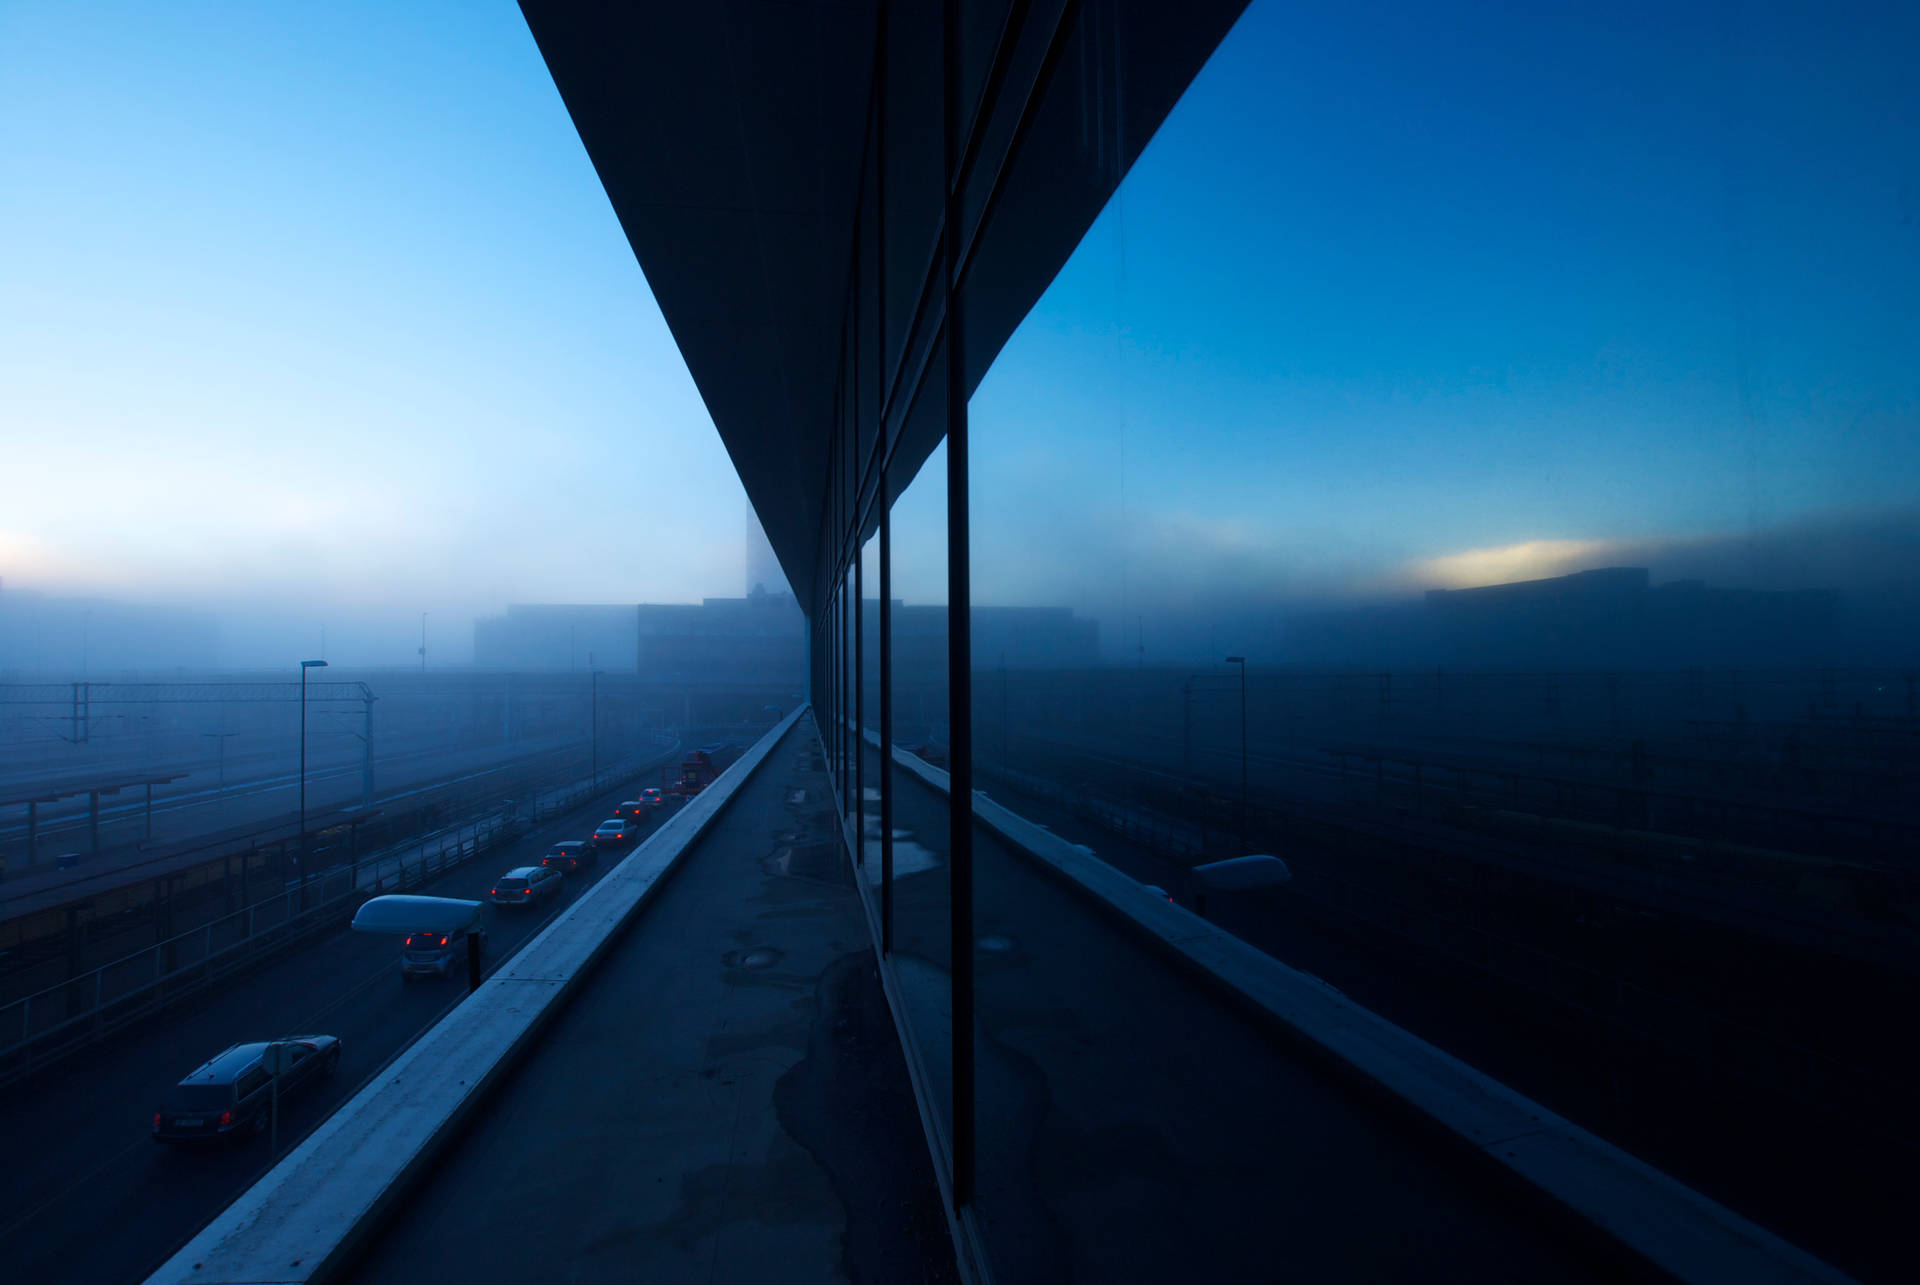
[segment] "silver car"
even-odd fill
[[[497,904],[530,906],[543,902],[560,891],[562,872],[555,868],[543,866],[524,866],[512,869],[498,879],[490,891],[490,899]]]

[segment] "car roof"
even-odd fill
[[[253,1042],[233,1045],[212,1058],[179,1081],[179,1085],[204,1084],[229,1084],[251,1065],[259,1060],[268,1046],[266,1042]]]
[[[638,801],[637,799],[622,801],[618,806],[621,807],[626,807],[635,805]]]
[[[578,849],[584,848],[588,845],[583,841],[561,841],[553,845],[552,851],[560,851]]]
[[[610,818],[602,823],[598,828],[603,829],[624,827],[627,823],[626,819],[622,818]]]
[[[500,878],[507,879],[516,878],[525,879],[537,873],[544,868],[536,866],[524,866],[511,869]]]

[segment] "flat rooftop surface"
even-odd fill
[[[769,756],[553,1024],[347,1272],[353,1281],[417,1285],[424,1281],[954,1281],[952,1250],[919,1120],[849,868],[832,843],[828,785],[811,717],[802,717]]]

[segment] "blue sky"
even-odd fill
[[[1920,503],[1920,122],[1911,81],[1920,32],[1913,6],[1490,6],[1463,19],[1416,5],[1286,6],[1255,0],[975,396],[976,599],[1073,605],[1106,617],[1219,613],[1222,603],[1325,602],[1640,558],[1755,584],[1790,581],[1813,563],[1760,557],[1771,533],[1883,523]],[[226,611],[239,646],[275,656],[325,623],[349,660],[408,659],[425,609],[456,653],[471,616],[522,600],[686,600],[741,591],[741,491],[516,7],[506,4],[288,6],[0,3],[0,574],[10,586],[206,603]],[[941,600],[939,459],[900,511],[900,593]]]
[[[421,609],[452,621],[512,600],[683,600],[742,591],[742,492],[517,8],[509,4],[200,5],[0,3],[0,355],[0,573],[14,586],[253,605],[304,637],[332,616],[334,645],[411,653]]]
[[[974,399],[978,566],[1008,594],[1060,583],[1090,611],[1122,615],[1233,595],[1337,597],[1461,579],[1516,578],[1718,540],[1732,547],[1809,518],[1839,523],[1920,502],[1920,116],[1909,70],[1920,44],[1913,8],[1731,7],[1688,15],[1666,6],[1590,5],[1559,15],[1489,9],[1465,21],[1416,5],[1296,7],[1256,2],[1189,92]],[[1732,558],[1715,568],[1722,579],[1766,576]]]

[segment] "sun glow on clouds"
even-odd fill
[[[1541,539],[1444,555],[1414,562],[1406,568],[1403,579],[1419,587],[1458,588],[1509,583],[1557,576],[1603,564],[1619,548],[1615,542],[1599,540]]]
[[[101,568],[77,558],[62,555],[36,536],[27,532],[0,530],[0,575],[1,587],[43,587],[47,584],[65,580],[91,582],[101,578]]]

